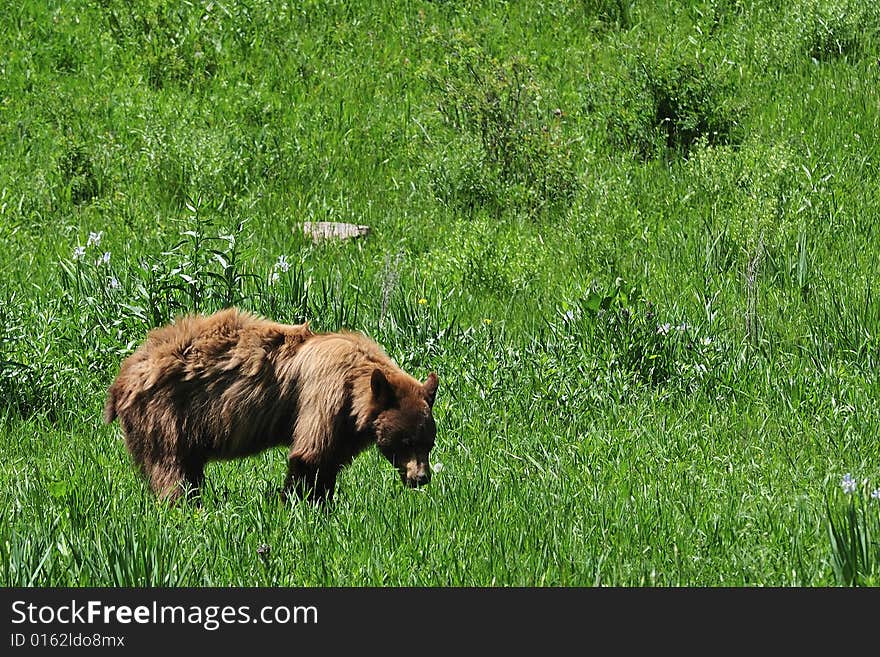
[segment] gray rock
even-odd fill
[[[310,236],[314,242],[319,242],[326,239],[337,239],[341,240],[358,238],[367,236],[370,231],[370,227],[365,225],[359,225],[347,223],[333,222],[304,222],[303,229],[305,235]]]

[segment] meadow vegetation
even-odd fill
[[[880,585],[880,266],[880,8],[872,0],[548,0],[544,2],[282,1],[31,0],[3,3],[0,26],[0,585],[187,585],[658,585]],[[106,387],[148,330],[186,312],[209,312],[231,305],[318,330],[359,329],[376,339],[403,368],[419,378],[438,371],[436,471],[431,486],[412,492],[372,450],[343,472],[332,509],[279,501],[286,466],[284,450],[210,466],[203,506],[157,503],[131,463],[117,426],[100,421]],[[301,233],[304,221],[347,221],[372,227],[364,240],[314,244]]]

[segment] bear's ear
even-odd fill
[[[423,388],[426,400],[429,406],[433,406],[436,396],[438,385],[438,378],[436,373],[432,372],[428,377],[423,385]]]
[[[379,407],[384,409],[392,407],[396,399],[395,391],[382,370],[376,367],[371,374],[371,389],[374,400]]]

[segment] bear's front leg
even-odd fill
[[[333,496],[338,468],[326,464],[314,465],[297,456],[291,455],[288,462],[288,471],[284,487],[284,495],[287,500],[293,492],[302,500],[307,499],[319,504],[325,502],[330,502]]]

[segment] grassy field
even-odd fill
[[[240,585],[815,586],[880,584],[880,174],[880,8],[871,0],[601,0],[526,2],[160,2],[28,0],[2,3],[0,28],[0,584],[41,586]],[[316,330],[359,329],[376,339],[403,368],[419,378],[438,371],[436,473],[430,487],[411,492],[373,449],[343,472],[332,508],[282,504],[275,494],[287,468],[284,450],[209,466],[203,507],[158,504],[132,465],[117,426],[101,423],[105,391],[122,361],[152,328],[189,311],[211,311],[233,304],[290,324],[309,319]],[[313,244],[301,234],[304,220],[366,223],[373,232],[358,242]]]

